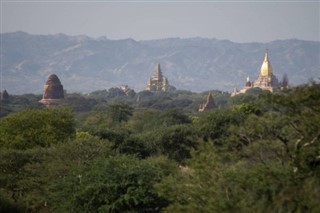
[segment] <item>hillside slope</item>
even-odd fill
[[[215,89],[230,91],[235,87],[242,87],[247,76],[253,80],[258,76],[265,49],[269,48],[269,56],[276,76],[281,80],[284,73],[288,75],[290,83],[294,85],[305,83],[311,78],[320,77],[320,42],[296,40],[295,39],[275,41],[267,43],[236,43],[225,40],[199,38],[181,39],[177,38],[143,41],[136,41],[131,39],[119,40],[111,40],[104,38],[95,39],[85,36],[68,36],[63,34],[51,35],[32,35],[22,32],[2,34],[1,60],[2,80],[2,88],[13,94],[30,93],[41,93],[44,84],[48,75],[54,73],[58,75],[65,89],[70,92],[88,92],[126,84],[138,91],[145,89],[146,82],[152,74],[156,63],[160,63],[164,75],[169,78],[169,83],[180,89],[185,89],[195,91],[201,91]]]

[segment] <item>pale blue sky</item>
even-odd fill
[[[176,37],[186,38],[195,37],[226,39],[236,42],[268,42],[273,40],[294,38],[306,40],[320,40],[320,32],[319,15],[320,5],[319,1],[262,1],[227,1],[195,1],[189,2],[183,1],[165,2],[159,1],[155,2],[149,1],[120,2],[112,1],[50,1],[46,0],[40,1],[29,1],[1,0],[1,32],[23,31],[33,34],[49,34],[64,33],[70,35],[77,35],[84,34],[95,38],[105,36],[110,39],[117,39],[132,38],[138,40],[143,40]]]

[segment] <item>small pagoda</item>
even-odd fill
[[[206,103],[200,105],[198,111],[201,112],[209,111],[210,110],[217,107],[215,103],[212,95],[210,91],[209,94],[208,94]]]

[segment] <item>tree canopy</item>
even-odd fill
[[[247,94],[232,97],[228,94],[217,91],[211,92],[220,107],[204,113],[197,113],[197,106],[204,101],[208,93],[195,93],[177,90],[171,93],[155,94],[146,91],[128,96],[115,89],[94,92],[88,95],[70,94],[71,108],[59,107],[42,108],[33,103],[34,96],[12,97],[5,106],[7,110],[0,119],[0,212],[7,212],[218,212],[320,212],[320,84],[312,83],[274,93],[253,90]],[[16,106],[12,103],[21,103],[27,100],[23,105]],[[136,102],[136,95],[140,95],[140,101]]]
[[[75,133],[74,118],[73,114],[70,109],[64,108],[47,108],[45,109],[31,109],[10,114],[7,116],[1,119],[0,128],[0,147],[20,149],[25,149],[32,148],[36,146],[47,147],[52,144],[61,142],[65,141],[74,137]]]

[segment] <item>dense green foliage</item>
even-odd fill
[[[94,92],[88,95],[68,94],[66,104],[71,108],[57,107],[43,108],[33,103],[34,96],[27,95],[30,105],[14,105],[14,99],[22,101],[24,97],[13,97],[3,106],[7,109],[0,121],[0,212],[320,212],[320,85],[312,83],[274,94],[257,90],[230,98],[228,94],[214,91],[213,96],[220,108],[203,113],[196,113],[197,106],[205,100],[207,93],[198,94],[185,91],[178,91],[167,94],[154,94],[145,91],[128,95],[115,88]],[[140,101],[136,102],[136,97],[140,95]]]
[[[245,115],[233,114],[233,111],[217,113],[216,111],[209,113],[202,118],[205,122],[197,121],[202,124],[200,128],[212,142],[200,144],[185,168],[181,170],[180,175],[167,177],[162,183],[158,184],[159,191],[172,202],[165,212],[316,212],[320,211],[319,199],[320,183],[320,85],[296,88],[284,94],[270,96],[265,99],[266,105],[271,106],[269,110],[262,114],[249,113]]]
[[[163,159],[157,159],[139,160],[132,156],[117,155],[96,161],[90,168],[83,171],[82,175],[77,177],[83,177],[77,184],[82,185],[76,189],[75,197],[72,201],[72,211],[79,212],[157,212],[163,207],[168,205],[168,202],[165,198],[158,196],[155,190],[153,190],[153,185],[161,180],[166,174],[170,172],[170,168],[168,164],[165,166],[169,168],[163,168],[159,167],[159,164],[167,164],[167,162],[161,162]],[[73,186],[66,186],[67,188],[74,187],[75,177],[74,181],[69,180]]]
[[[74,119],[73,115],[71,111],[65,108],[49,108],[47,109],[31,109],[11,114],[1,119],[0,128],[0,147],[12,148],[19,149],[26,149],[31,148],[38,146],[47,147],[54,143],[62,142],[72,138],[75,132],[74,125]]]

